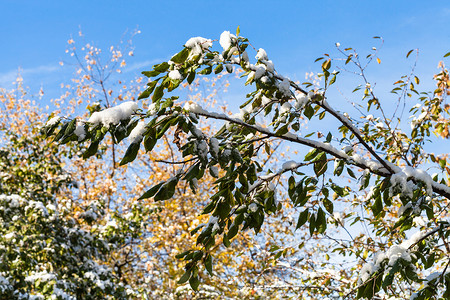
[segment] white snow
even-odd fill
[[[204,37],[192,37],[194,38],[190,38],[185,44],[185,47],[191,48],[192,50],[189,57],[187,58],[189,59],[199,54],[202,54],[204,50],[210,48],[212,45],[212,40],[203,38]]]
[[[184,109],[190,112],[195,113],[203,113],[207,112],[198,104],[193,102],[186,102],[184,106]]]
[[[25,281],[34,283],[35,281],[39,279],[41,281],[47,282],[52,280],[56,278],[56,275],[52,273],[48,273],[45,269],[44,271],[38,272],[34,272],[30,275],[28,275],[25,279]]]
[[[397,260],[401,258],[409,262],[411,261],[411,257],[409,252],[407,248],[402,245],[394,245],[389,248],[389,249],[386,254],[387,260],[388,258],[388,264],[389,266],[393,266]]]
[[[385,127],[383,123],[381,122],[378,123],[374,126],[377,127],[379,129],[383,129]]]
[[[61,118],[60,116],[56,116],[54,117],[53,117],[47,121],[46,126],[51,126],[55,124],[62,119]]]
[[[30,200],[25,208],[25,210],[32,209],[34,208],[41,211],[44,216],[48,216],[49,214],[47,209],[42,202],[38,201],[36,201]]]
[[[370,114],[366,116],[366,120],[370,121],[374,121],[375,120],[373,115]]]
[[[248,209],[251,213],[255,213],[258,209],[258,205],[256,203],[252,203],[248,206]]]
[[[294,106],[297,110],[303,108],[308,101],[308,97],[306,95],[302,94],[298,94],[297,96],[296,94],[296,101],[294,105]]]
[[[182,80],[183,78],[183,77],[179,71],[177,70],[174,70],[170,71],[168,75],[170,79],[175,80]]]
[[[133,113],[137,111],[139,107],[136,102],[131,101],[124,102],[117,106],[105,109],[104,111],[94,112],[87,122],[92,124],[96,126],[97,125],[102,124],[108,127],[111,125],[116,125],[121,121],[130,118]]]
[[[219,178],[219,170],[217,166],[211,166],[210,168],[212,175],[213,176],[217,178],[218,176]]]
[[[244,51],[242,54],[242,60],[246,62],[249,62],[249,57],[247,51]]]
[[[267,69],[267,71],[273,73],[274,71],[274,63],[270,60],[263,60],[262,62],[264,63]]]
[[[225,149],[222,154],[222,155],[225,159],[229,159],[231,156],[231,150],[229,149]]]
[[[255,80],[260,79],[265,73],[266,72],[266,68],[262,65],[258,65],[256,71],[254,72],[254,76]]]
[[[213,155],[217,156],[219,152],[219,141],[215,138],[214,137],[210,139],[210,150]]]
[[[284,102],[280,108],[280,114],[286,114],[284,113],[289,112],[292,106],[291,105],[289,102],[285,102],[285,104]]]
[[[131,132],[128,138],[131,142],[132,143],[137,143],[141,142],[143,138],[143,134],[145,133],[146,129],[146,124],[143,120],[139,121],[135,127]]]
[[[395,187],[400,187],[402,193],[408,197],[412,197],[414,189],[418,188],[413,182],[408,179],[412,178],[416,180],[420,181],[424,183],[426,187],[426,191],[429,196],[431,196],[433,192],[433,188],[434,182],[431,177],[426,171],[407,166],[399,169],[397,173],[391,176],[390,181],[392,185],[391,189]]]
[[[270,99],[264,95],[263,94],[261,98],[262,104],[262,105],[266,105],[271,102],[271,99]]]
[[[86,134],[84,124],[77,120],[76,123],[76,127],[74,132],[77,137],[78,137],[78,141],[79,141],[83,140],[86,136]]]
[[[290,82],[288,78],[284,78],[283,81],[282,81],[278,83],[278,87],[280,91],[283,95],[287,97],[291,96],[290,86]]]
[[[223,49],[223,50],[227,50],[231,47],[233,39],[236,39],[236,36],[232,34],[231,35],[229,31],[224,31],[220,36],[219,42]]]
[[[208,149],[207,144],[205,140],[201,140],[197,145],[198,153],[199,156],[205,159],[207,159],[207,157]]]
[[[266,51],[264,49],[260,48],[257,52],[257,55],[255,57],[256,59],[261,60],[268,60],[268,57]]]
[[[427,222],[425,220],[422,216],[417,216],[413,218],[413,222],[418,226],[426,226]]]
[[[402,242],[401,246],[408,249],[409,248],[413,245],[420,241],[427,233],[428,232],[422,231],[417,231],[417,232],[413,234],[410,238]]]
[[[287,138],[294,139],[295,139],[299,136],[291,132],[288,132],[286,133],[282,136]]]
[[[293,169],[297,167],[298,166],[298,162],[297,164],[296,162],[291,160],[292,161],[288,161],[284,163],[283,164],[281,170],[282,171]]]
[[[9,240],[15,237],[15,233],[13,232],[11,232],[5,235],[4,236],[5,239],[8,240]]]
[[[408,203],[405,205],[403,205],[399,208],[398,213],[398,217],[401,217],[403,214],[407,209],[412,207],[412,205],[410,201],[409,203]]]
[[[195,47],[200,45],[203,49],[206,49],[212,46],[212,40],[201,37],[191,37],[185,44],[185,46],[189,48],[195,48]]]
[[[157,112],[156,103],[153,103],[149,105],[147,113],[149,115],[155,115]]]

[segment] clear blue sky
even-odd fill
[[[165,59],[179,50],[185,41],[194,35],[217,39],[224,30],[234,31],[240,24],[241,34],[249,38],[255,47],[264,47],[280,73],[302,80],[306,71],[314,70],[314,59],[323,53],[333,51],[335,42],[362,50],[370,49],[373,45],[372,36],[381,36],[386,40],[381,56],[385,68],[374,72],[393,72],[393,78],[407,71],[408,64],[403,60],[407,51],[414,48],[420,48],[419,71],[429,77],[436,69],[436,64],[450,48],[450,5],[448,1],[267,1],[140,1],[136,0],[124,1],[48,1],[0,0],[0,86],[6,86],[19,67],[23,69],[24,79],[29,86],[43,86],[51,89],[58,81],[58,62],[65,58],[66,41],[81,28],[87,40],[103,48],[118,42],[124,31],[139,28],[143,33],[135,38],[135,62]]]

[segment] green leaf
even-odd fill
[[[329,59],[327,60],[322,63],[322,69],[325,70],[329,70],[331,66],[331,59]]]
[[[219,215],[221,219],[223,219],[227,218],[231,210],[230,204],[224,198],[222,201],[218,202],[217,207],[214,213],[214,215]]]
[[[208,203],[206,207],[204,207],[202,214],[208,214],[213,211],[216,206],[216,201],[210,201],[212,202]]]
[[[374,204],[372,205],[372,209],[374,216],[378,216],[378,215],[383,209],[383,205],[381,195],[377,197],[376,198]]]
[[[356,177],[353,171],[349,168],[347,168],[347,172],[352,178],[356,179]]]
[[[444,57],[446,57],[450,56],[450,52],[449,52],[445,54]]]
[[[76,119],[74,119],[70,121],[67,126],[64,132],[64,136],[68,136],[72,135],[75,130],[76,126]]]
[[[406,56],[407,59],[413,51],[415,49],[410,49],[412,50],[409,50]]]
[[[223,64],[219,64],[214,70],[215,75],[216,74],[220,74],[218,73],[222,72],[223,68]]]
[[[198,278],[198,276],[193,276],[189,279],[189,283],[191,287],[194,291],[198,291],[198,289],[200,282]]]
[[[154,197],[154,200],[157,201],[161,201],[166,200],[172,198],[175,192],[175,188],[178,182],[178,178],[173,178],[167,182],[163,185],[162,185],[160,189]]]
[[[86,151],[84,152],[82,157],[85,159],[86,159],[96,154],[98,149],[99,143],[99,141],[94,141],[96,142],[92,142]]]
[[[59,141],[64,135],[65,132],[67,127],[68,127],[69,123],[70,122],[68,122],[63,125],[62,126],[60,130],[55,136],[53,140],[53,142]]]
[[[136,157],[140,147],[140,142],[138,143],[132,143],[128,148],[124,156],[119,165],[121,166],[126,164],[135,160]]]
[[[304,114],[308,119],[311,119],[314,114],[314,110],[311,105],[308,105],[305,107]]]
[[[314,171],[317,176],[322,176],[320,175],[324,174],[327,169],[327,164],[326,155],[325,158],[319,160],[314,163]],[[321,152],[324,154],[326,153]]]
[[[146,71],[140,72],[147,77],[150,77],[148,78],[158,76],[161,72],[153,70],[154,71]]]
[[[315,215],[313,214],[311,214],[309,220],[309,227],[310,235],[314,235],[313,234],[316,228]]]
[[[171,60],[172,61],[178,64],[180,64],[184,63],[189,55],[190,49],[188,48],[184,48],[184,49],[172,57]]]
[[[327,227],[327,224],[325,212],[321,209],[323,208],[319,208],[316,219],[316,225],[315,225],[319,233],[324,233]]]
[[[213,275],[212,268],[212,257],[209,253],[206,257],[204,264],[205,264],[205,267],[208,272],[211,276]]]
[[[190,84],[192,83],[195,78],[196,73],[195,71],[191,71],[191,73],[190,71],[187,78],[187,82]]]
[[[336,164],[335,162],[335,166],[334,173],[335,175],[340,176],[342,174],[344,167],[345,162],[343,160],[339,160]]]
[[[152,98],[152,102],[155,102],[159,100],[163,97],[164,93],[164,87],[162,84],[158,86],[155,90]]]
[[[175,258],[180,259],[184,258],[185,256],[191,252],[191,250],[186,250],[188,251],[185,251],[176,255]]]
[[[287,124],[283,126],[278,129],[275,134],[278,136],[282,136],[288,132],[289,131],[288,126],[288,124]]]
[[[212,68],[213,67],[209,66],[205,68],[199,72],[197,73],[203,75],[208,75],[212,72]]]
[[[198,163],[189,168],[188,172],[186,174],[183,179],[187,181],[189,181],[193,179],[194,178],[196,178],[199,173],[200,167],[200,163]]]
[[[305,161],[309,161],[316,157],[320,152],[321,151],[315,148],[313,148],[313,149],[309,151],[306,155],[304,159]]]
[[[169,69],[170,65],[166,62],[163,62],[163,63],[155,65],[153,68],[156,72],[157,71],[161,73],[165,72]]]
[[[164,183],[165,182],[162,182],[154,186],[145,192],[138,200],[146,199],[149,198],[153,197],[156,193],[157,192],[158,192],[160,188]]]
[[[191,269],[189,269],[182,275],[183,276],[179,279],[178,284],[183,284],[188,281],[191,276]]]
[[[348,64],[352,59],[353,55],[348,55],[347,60],[346,58],[345,64]]]
[[[332,78],[330,80],[328,85],[330,86],[331,85],[335,83],[336,79],[336,74],[334,74]]]
[[[228,232],[227,235],[228,240],[230,240],[235,236],[236,236],[237,233],[239,228],[239,225],[237,225],[233,223],[230,227]]]
[[[327,198],[324,198],[323,200],[323,204],[326,209],[328,213],[333,214],[334,208],[333,202]]]
[[[157,81],[153,81],[148,84],[149,87],[139,95],[138,100],[148,98],[151,94],[155,88],[157,84]]]
[[[308,210],[309,210],[308,208],[306,209],[302,212],[299,214],[298,221],[296,226],[296,230],[297,229],[304,225],[306,222],[308,218]]]
[[[146,136],[144,140],[144,147],[147,152],[151,151],[154,147],[156,145],[157,139],[150,136]]]
[[[224,235],[223,238],[223,245],[224,243],[225,247],[229,247],[231,245],[230,241],[227,236],[228,235]]]
[[[395,273],[396,273],[399,271],[400,267],[400,260],[397,260],[392,267],[389,272],[385,277],[382,284],[383,289],[386,290],[392,284],[394,277]]]

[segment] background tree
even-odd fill
[[[40,130],[43,124],[36,121],[41,117],[40,112],[27,97],[19,77],[17,90],[8,92],[1,89],[0,100],[3,105],[1,112],[5,117],[0,124],[0,134],[2,142],[0,153],[0,174],[1,178],[0,189],[0,294],[2,299],[106,299],[127,298],[125,285],[114,276],[112,268],[101,263],[107,256],[114,245],[104,232],[84,230],[83,225],[84,219],[75,219],[70,216],[76,202],[63,197],[74,183],[70,175],[63,168],[63,162],[67,152],[47,143]]]

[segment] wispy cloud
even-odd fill
[[[57,65],[52,64],[50,65],[43,65],[32,68],[20,68],[3,73],[0,73],[0,86],[2,87],[11,85],[16,79],[19,74],[25,77],[25,76],[42,75],[54,72],[62,69]]]
[[[151,60],[148,60],[140,62],[137,62],[129,65],[122,71],[125,73],[127,73],[132,72],[137,70],[142,71],[143,69],[144,68],[155,64],[164,61],[163,59],[155,59]]]

